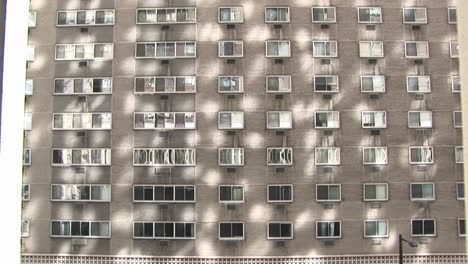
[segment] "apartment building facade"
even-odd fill
[[[24,263],[88,261],[160,261],[160,256],[170,263],[305,263],[327,263],[334,260],[396,262],[399,234],[418,243],[418,248],[405,248],[408,261],[465,263],[465,237],[462,135],[456,13],[456,1],[386,1],[380,0],[344,1],[124,0],[39,1],[31,0],[26,90],[23,207],[23,259]]]

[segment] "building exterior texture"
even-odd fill
[[[92,0],[46,1],[32,0],[26,92],[23,224],[23,262],[28,263],[71,263],[77,261],[137,261],[157,262],[156,256],[163,256],[172,263],[220,263],[220,257],[227,263],[334,263],[339,260],[384,263],[396,262],[399,234],[420,244],[415,248],[405,247],[409,261],[466,263],[465,248],[462,135],[455,0],[408,1],[396,0],[323,1],[145,0]]]

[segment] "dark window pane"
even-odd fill
[[[292,235],[292,226],[289,224],[281,224],[281,237],[291,237]]]
[[[176,186],[175,189],[175,200],[178,201],[184,201],[185,199],[185,188],[182,186]]]
[[[185,235],[185,231],[184,224],[182,223],[176,223],[175,226],[175,237],[184,237]]]
[[[418,220],[412,222],[412,230],[414,235],[419,235],[423,234],[422,223],[422,221]]]
[[[145,201],[149,201],[153,200],[153,187],[144,187],[144,199]]]
[[[223,201],[230,201],[231,199],[231,188],[228,186],[221,186],[220,189],[220,200]]]
[[[465,220],[460,220],[459,222],[460,230],[459,228],[460,232],[460,235],[466,235],[466,231]]]
[[[134,200],[139,200],[137,201],[143,200],[143,191],[145,189],[141,186],[135,186],[134,189]]]
[[[164,190],[165,195],[164,200],[168,201],[172,201],[174,198],[174,188],[171,186],[166,186]]]
[[[412,198],[422,198],[422,185],[418,184],[412,184],[411,187],[412,194]]]
[[[188,224],[185,224],[185,237],[194,237],[194,224],[190,223],[186,223]]]
[[[80,222],[71,222],[71,235],[74,236],[80,236]]]
[[[286,200],[291,200],[292,198],[292,194],[290,186],[286,186],[282,188],[283,194],[283,199]]]
[[[160,201],[164,200],[164,187],[163,187],[158,186],[154,188],[155,190],[155,200]]]
[[[271,186],[267,187],[269,188],[269,200],[280,200],[280,187],[278,186]]]
[[[165,229],[164,236],[167,237],[174,237],[174,224],[172,223],[165,223]]]
[[[243,235],[243,224],[241,223],[236,223],[232,224],[232,233],[234,237],[242,237]]]
[[[328,200],[328,186],[317,186],[317,199],[320,200]]]
[[[229,223],[221,223],[220,226],[220,237],[223,238],[227,238],[232,237],[231,226],[231,224]]]
[[[280,237],[280,224],[272,223],[270,223],[269,226],[269,237]]]
[[[435,221],[431,220],[428,220],[424,221],[424,234],[427,235],[431,235],[435,234]]]
[[[185,197],[186,201],[194,201],[195,199],[195,195],[194,188],[192,187],[186,187],[185,190]]]
[[[60,229],[61,225],[59,221],[52,221],[51,230],[51,234],[54,235],[61,235]]]
[[[155,236],[158,237],[164,237],[164,230],[165,224],[163,223],[155,223]]]
[[[137,237],[143,237],[144,235],[144,224],[142,223],[134,223],[134,236]]]
[[[89,236],[89,222],[81,222],[81,236]]]
[[[83,200],[89,200],[90,198],[90,187],[88,186],[80,186],[80,198]]]
[[[144,223],[144,236],[147,237],[153,237],[153,223]]]

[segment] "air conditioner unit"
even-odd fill
[[[332,173],[334,172],[334,168],[331,166],[323,166],[322,168],[322,172],[325,173]]]
[[[280,24],[274,24],[273,28],[274,26],[274,29],[281,29],[284,27]]]
[[[323,206],[324,209],[333,209],[334,206],[333,203],[324,203]]]
[[[284,203],[275,203],[275,209],[282,210],[284,210],[286,208],[286,204]]]
[[[369,97],[370,100],[375,100],[379,99],[379,95],[377,94],[370,94]]]
[[[236,135],[236,131],[232,130],[228,130],[230,131],[226,131],[226,134],[229,136],[235,136]]]
[[[284,60],[282,59],[275,59],[274,62],[276,64],[283,64],[284,62]]]
[[[235,205],[237,204],[226,204],[226,208],[229,210],[235,210],[237,206]]]
[[[276,173],[284,173],[285,172],[285,168],[283,167],[276,167],[275,170]]]
[[[416,135],[419,136],[426,136],[428,133],[429,132],[425,129],[416,129]]]
[[[424,100],[424,94],[416,94],[414,98],[416,99],[414,100]]]
[[[333,130],[327,129],[325,130],[323,130],[323,135],[326,136],[332,136],[333,134]]]
[[[80,61],[79,63],[79,67],[88,67],[88,61]]]
[[[159,243],[160,246],[169,246],[169,240],[160,240]]]
[[[284,247],[286,245],[286,241],[282,240],[278,240],[277,242],[276,240],[276,246],[279,247]]]
[[[232,167],[228,167],[227,169],[226,167],[226,172],[229,173],[235,173],[236,172],[236,168]]]
[[[335,241],[330,239],[327,239],[323,241],[324,245],[327,246],[333,246],[335,243]]]
[[[381,208],[381,203],[379,202],[371,202],[370,207],[376,209]]]
[[[81,33],[88,33],[90,31],[88,27],[81,27],[80,30]]]
[[[380,130],[372,129],[370,132],[371,135],[374,136],[379,136],[380,134]]]
[[[161,62],[161,65],[168,65],[169,64],[169,60],[161,60],[160,64]]]
[[[169,30],[170,28],[170,26],[168,25],[164,25],[160,28],[163,30]]]
[[[423,60],[421,59],[416,59],[413,61],[414,65],[422,65],[423,64]]]
[[[332,98],[332,94],[324,94],[323,93],[322,98],[326,100],[331,100]]]
[[[236,95],[234,94],[229,94],[225,97],[229,100],[232,100],[236,98]]]
[[[227,59],[226,62],[228,64],[235,64],[236,62],[236,60],[234,59]]]
[[[320,27],[322,29],[329,29],[329,25],[327,24],[321,24]]]
[[[170,167],[154,167],[154,174],[169,174],[169,176],[172,172],[172,168]]]
[[[236,28],[236,25],[234,24],[227,24],[226,27],[226,29],[231,30]]]
[[[371,242],[372,245],[381,245],[382,244],[382,240],[380,239],[372,239]]]
[[[80,176],[84,176],[86,173],[86,167],[77,167],[73,170],[75,171],[75,175]]]
[[[87,244],[87,239],[80,239],[72,238],[71,240],[71,244],[74,246],[86,246]]]
[[[422,27],[418,25],[414,25],[410,28],[413,30],[420,30],[421,28]]]
[[[321,59],[320,61],[322,65],[330,65],[331,64],[331,60],[329,59]]]
[[[377,59],[368,59],[368,64],[374,65],[377,64]]]
[[[426,165],[417,165],[417,171],[420,172],[426,172],[428,168],[427,167]]]
[[[160,95],[160,100],[168,100],[169,99],[169,95]]]
[[[277,136],[284,136],[285,135],[285,131],[276,131],[275,134]]]
[[[376,26],[374,25],[366,25],[366,30],[372,31],[376,30]]]

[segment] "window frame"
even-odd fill
[[[139,204],[149,203],[164,204],[189,204],[196,203],[197,199],[196,192],[196,185],[178,184],[152,184],[154,185],[148,184],[134,184],[132,187],[132,202]],[[172,200],[157,200],[155,194],[155,188],[157,187],[168,188],[166,187],[172,188]],[[141,187],[144,189],[152,188],[152,192],[153,200],[139,200],[135,199],[136,193],[135,195],[135,190],[137,187]],[[193,200],[186,200],[188,199],[180,200],[176,200],[176,187],[184,187],[184,197],[186,189],[193,188],[193,196],[194,194]]]
[[[433,128],[433,115],[432,111],[408,111],[408,128],[413,129],[426,129]],[[417,125],[411,124],[411,115],[414,114],[418,114],[419,124],[420,125]],[[429,115],[430,117],[430,125],[424,125],[422,121],[422,115]]]
[[[456,196],[458,201],[464,201],[465,199],[464,187],[464,183],[463,181],[461,182],[456,182]],[[462,197],[459,189],[459,185],[463,186],[461,187],[463,191],[463,195]]]
[[[218,149],[218,166],[223,167],[241,167],[245,165],[245,153],[244,148],[238,147],[221,147],[219,148]],[[234,151],[240,151],[240,155],[241,163],[239,164],[229,164],[221,163],[221,152],[224,150],[231,150],[231,152]],[[233,155],[233,153],[230,154]]]
[[[50,187],[50,201],[53,202],[61,202],[82,203],[87,202],[96,203],[110,203],[112,200],[112,186],[109,184],[51,184]],[[85,186],[89,187],[89,199],[57,199],[53,197],[53,186],[70,186],[71,188],[76,187],[80,187]],[[109,199],[107,200],[102,199],[102,200],[91,199],[92,195],[92,187],[97,187],[95,186],[102,187],[108,187],[109,189]]]
[[[435,183],[433,182],[411,182],[410,185],[410,200],[414,202],[421,201],[434,201],[436,200],[435,193]],[[417,197],[413,197],[413,186],[417,186],[419,185],[422,189],[424,186],[431,185],[432,187],[432,197],[427,198],[423,197],[419,198]],[[424,195],[421,192],[422,196]]]
[[[461,93],[461,83],[461,79],[460,75],[452,75],[451,78],[451,85],[452,93]],[[457,90],[455,89],[456,85],[455,86],[456,82],[455,80],[458,79],[458,85],[460,88],[459,90]]]
[[[222,221],[218,222],[218,239],[222,241],[235,241],[244,240],[245,238],[245,226],[244,222],[238,221]],[[221,237],[221,224],[230,224],[231,226],[231,232],[232,230],[232,225],[235,224],[242,224],[242,237]]]
[[[388,183],[364,183],[363,186],[363,201],[366,202],[381,202],[388,201],[389,199],[389,192]],[[376,198],[366,198],[366,186],[385,186],[385,198],[381,199],[377,198],[377,188],[376,191]]]
[[[317,129],[340,129],[340,111],[324,110],[314,111],[314,128]],[[327,125],[326,127],[322,127],[318,126],[317,122],[318,118],[317,119],[317,114],[327,114]],[[333,117],[334,114],[337,119],[338,119],[337,126],[328,126],[328,123],[330,123],[329,119],[330,113]]]
[[[218,203],[225,204],[241,204],[245,202],[245,189],[244,185],[230,184],[221,184],[223,185],[218,185]],[[230,192],[231,200],[222,200],[221,197],[221,188],[223,187],[228,187],[230,188]],[[233,188],[238,188],[241,187],[242,189],[242,200],[234,200],[232,199],[233,195]]]
[[[290,203],[294,202],[294,189],[293,184],[268,184],[267,187],[267,203]],[[291,195],[291,199],[285,200],[274,200],[270,199],[270,187],[280,187],[280,192],[282,192],[281,188],[289,188],[290,193]]]
[[[410,222],[411,230],[411,236],[414,237],[436,237],[437,235],[437,233],[436,220],[432,218],[414,218],[416,219],[411,219],[411,224]],[[424,222],[426,222],[427,221],[433,221],[434,223],[434,234],[424,234]],[[415,221],[422,221],[423,226],[422,227],[423,234],[414,234],[413,229],[413,222],[417,222]]]
[[[336,23],[336,7],[334,6],[314,6],[312,7],[311,8],[311,15],[312,23],[315,24],[332,24]],[[314,20],[314,9],[319,9],[323,11],[325,10],[329,10],[329,9],[333,10],[334,18],[335,19],[329,20]],[[325,13],[329,13],[327,12],[322,12]]]
[[[101,131],[112,130],[112,112],[69,112],[63,113],[65,112],[53,112],[52,115],[52,131],[93,131]],[[75,116],[80,116],[82,127],[74,127],[68,128],[64,127],[60,128],[55,126],[55,120],[56,116],[62,116],[62,124],[64,124],[66,119],[71,119],[72,126],[74,126]],[[109,127],[103,127],[97,128],[92,126],[94,122],[93,119],[95,115],[99,115],[101,119],[101,127],[104,123],[103,119],[107,114],[109,118]],[[84,122],[86,116],[89,116],[89,119],[91,127],[85,127]],[[71,116],[71,118],[69,117],[66,116]]]
[[[196,76],[185,76],[134,76],[134,95],[140,95],[169,94],[191,94],[196,93],[196,87],[197,89],[196,80]],[[153,91],[146,91],[145,86],[143,88],[145,91],[137,91],[137,80],[143,80],[144,83],[148,80],[152,80],[154,83],[154,87]],[[190,79],[193,83],[193,90],[181,91],[177,91],[177,84],[178,84],[177,80],[179,80],[182,79],[185,83]],[[157,91],[156,84],[158,79],[162,79],[164,82],[164,91]],[[171,92],[169,85],[165,83],[172,80],[172,84],[174,89]],[[184,89],[188,89],[185,86]]]
[[[361,93],[369,93],[373,94],[380,93],[385,93],[386,91],[386,82],[385,75],[361,75],[360,78],[360,83]],[[373,90],[371,91],[367,91],[363,89],[364,87],[363,83],[364,84],[363,80],[366,78],[372,78],[372,86]],[[381,90],[375,90],[375,79],[376,79],[379,78],[383,79],[383,89]]]
[[[196,123],[197,118],[196,112],[134,112],[133,119],[133,129],[138,131],[139,130],[152,130],[165,131],[186,130],[196,130]],[[184,114],[184,127],[178,126],[176,125],[181,123],[176,123],[176,117]],[[137,127],[137,115],[143,115],[143,127]],[[146,127],[145,119],[148,117],[152,117],[153,121],[153,127]],[[158,120],[162,114],[164,122],[164,127],[155,127],[159,123]],[[194,122],[189,122],[188,123],[187,119],[191,120],[189,119],[192,118]],[[173,123],[167,121],[172,119]],[[193,126],[190,126],[191,123],[193,123]],[[148,123],[151,124],[151,122]]]
[[[133,166],[136,167],[192,167],[196,166],[196,148],[133,148]],[[152,162],[154,163],[149,163],[139,164],[135,163],[136,158],[135,155],[137,151],[141,151],[152,152],[153,154],[149,154],[154,156],[154,151],[166,151],[170,152],[166,155],[171,156],[171,157],[170,163],[174,163],[172,164],[164,164],[166,163],[159,164]],[[175,161],[175,151],[183,151],[187,152],[191,156],[188,161],[193,161],[193,163],[176,164]]]
[[[244,23],[244,17],[243,6],[222,6],[218,7],[218,23],[221,24],[240,24]],[[241,20],[237,21],[222,21],[221,18],[221,9],[231,9],[231,13],[232,11],[232,9],[240,9],[241,11]]]
[[[23,148],[23,164],[21,165],[26,166],[30,166],[32,162],[32,155],[31,148]]]
[[[223,94],[240,94],[244,92],[244,76],[240,75],[222,75],[218,76],[218,93]],[[237,91],[222,91],[221,88],[221,80],[224,78],[229,78],[230,80],[237,79],[237,80],[239,83],[239,90]]]
[[[144,42],[146,41],[140,42],[135,42],[135,51],[134,60],[144,60],[149,59],[162,60],[185,59],[197,59],[197,41],[183,40],[179,41],[162,41]],[[138,45],[154,45],[154,56],[138,56]],[[166,46],[163,52],[167,53],[167,45],[174,45],[174,56],[157,56],[157,44],[163,44]],[[181,44],[185,45],[184,46],[184,55],[177,55],[177,46]],[[194,50],[193,55],[187,55],[187,49],[186,51],[187,44],[193,45]]]
[[[458,230],[458,236],[461,237],[465,237],[468,235],[466,235],[466,219],[464,218],[458,218],[457,222]],[[463,225],[465,226],[464,229],[465,227],[465,233],[463,234],[461,233],[462,223],[462,221],[465,222]]]
[[[329,40],[314,40],[313,43],[313,57],[316,58],[337,58],[339,53],[338,50],[338,43],[337,41]],[[330,55],[326,54],[324,56],[323,54],[316,54],[319,52],[315,52],[319,49],[315,46],[317,45],[315,44],[324,43],[325,45],[326,46],[331,45],[330,48]],[[332,49],[334,43],[334,46],[335,54],[332,54]],[[327,49],[325,49],[325,52],[327,53]]]
[[[359,58],[368,59],[373,59],[384,58],[385,56],[384,43],[383,41],[375,40],[367,40],[363,41],[359,41]],[[375,44],[379,44],[381,47],[382,53],[381,55],[379,54],[376,55],[372,48],[372,46]],[[367,56],[361,52],[364,44],[370,44],[370,47],[368,52],[369,54],[369,56]]]
[[[181,7],[177,6],[179,7],[165,7],[147,8],[149,7],[143,8],[138,8],[136,9],[136,13],[135,24],[138,25],[170,25],[175,24],[173,25],[180,24],[193,24],[197,23],[197,8],[195,7]],[[189,11],[193,10],[193,13],[194,21],[180,21],[182,22],[177,21],[173,22],[174,21],[168,22],[166,21],[162,22],[158,21],[154,22],[139,22],[138,19],[138,12],[141,11],[146,11],[147,14],[149,10],[150,11],[154,11],[155,13],[156,20],[158,20],[158,11],[161,10],[171,10],[174,9],[175,11],[176,21],[177,19],[177,11],[180,10],[189,10]]]
[[[455,152],[455,163],[458,164],[462,164],[464,163],[463,146],[463,145],[459,146],[455,146],[454,148]],[[461,158],[458,152],[460,151],[461,153]]]
[[[431,76],[427,75],[407,75],[406,78],[407,93],[414,93],[418,94],[427,93],[431,93],[432,87]],[[415,91],[410,90],[410,79],[413,79],[411,78],[416,78],[418,82],[418,89],[419,90]],[[427,81],[428,90],[422,90],[420,89],[421,87],[420,83],[425,83],[423,82]]]
[[[274,94],[278,94],[291,93],[292,91],[292,76],[290,75],[267,75],[266,78],[266,93]],[[269,79],[271,78],[278,78],[278,91],[275,91],[269,90]],[[280,86],[281,81],[279,81],[283,78],[286,78],[287,80],[283,82],[289,83],[288,84],[288,89],[282,89],[281,84]]]
[[[244,111],[218,111],[218,130],[241,130],[245,129],[245,116]],[[238,114],[241,113],[242,115],[242,127],[238,128],[239,127],[232,127],[232,114]],[[226,128],[221,126],[221,114],[230,114],[231,116],[231,124],[229,128]]]
[[[132,238],[138,240],[195,240],[196,238],[196,222],[182,221],[133,221],[132,224]],[[136,237],[135,234],[135,224],[138,224],[136,223],[151,224],[152,224],[153,228],[153,236],[149,237]],[[193,237],[177,237],[175,236],[176,230],[175,225],[177,224],[192,224],[193,226]],[[156,237],[156,231],[155,224],[169,224],[167,223],[172,224],[173,233],[173,237]]]
[[[427,12],[427,8],[423,7],[405,7],[402,9],[403,13],[403,23],[406,24],[418,25],[427,24],[428,22]],[[405,11],[407,10],[414,10],[415,21],[406,21]],[[424,10],[424,20],[421,22],[416,21],[416,11],[418,10]]]
[[[265,57],[268,58],[290,58],[292,53],[291,50],[291,41],[289,40],[285,40],[272,39],[268,40],[265,40]],[[279,44],[278,45],[278,55],[270,54],[268,54],[269,48],[268,50],[268,45],[272,43],[286,43],[288,44],[288,53],[289,54],[285,55],[280,54]]]
[[[427,165],[434,164],[434,148],[431,146],[410,146],[409,149],[409,164],[412,165]],[[427,162],[421,161],[420,162],[416,161],[411,161],[411,151],[414,149],[429,149],[431,152],[431,161]]]
[[[460,115],[460,118],[459,118],[462,123],[462,111],[453,111],[453,120],[454,128],[463,128],[463,123],[459,124],[458,125],[456,121],[457,119],[457,115]]]
[[[387,165],[388,163],[388,148],[385,146],[375,146],[371,147],[362,147],[363,151],[363,165]],[[371,149],[380,149],[384,150],[385,154],[385,160],[381,162],[378,161],[374,162],[366,162],[365,157],[365,151]]]
[[[339,75],[314,75],[314,93],[324,93],[328,94],[333,93],[339,93],[340,89]],[[327,78],[326,81],[326,86],[328,86],[328,78],[334,78],[334,81],[336,81],[336,89],[328,91],[323,91],[317,90],[317,78]]]
[[[244,56],[244,41],[242,40],[219,40],[218,43],[218,58],[243,58]],[[225,49],[224,44],[227,43],[232,43],[233,45],[233,54],[231,55],[227,55],[221,53],[225,53]],[[241,47],[241,54],[236,54],[236,47],[239,43]]]
[[[448,24],[455,25],[458,23],[458,18],[457,11],[456,7],[448,7]],[[450,13],[452,13],[450,12],[454,10],[455,12],[455,22],[453,22],[453,20]]]
[[[461,58],[460,57],[460,47],[458,41],[451,41],[449,42],[450,58],[455,59]]]
[[[49,234],[50,238],[69,238],[96,239],[110,239],[112,236],[112,225],[111,221],[101,220],[78,220],[74,219],[70,220],[63,220],[51,219],[49,225],[50,230]],[[70,230],[69,228],[70,234],[68,235],[53,235],[52,232],[52,226],[53,222],[60,222],[58,223],[68,222],[70,226]],[[92,224],[95,223],[107,223],[109,227],[109,235],[107,236],[92,236]],[[72,235],[72,227],[71,227],[73,222],[80,222],[80,226],[83,223],[88,223],[89,231],[90,236],[76,235]]]
[[[34,91],[34,79],[26,79],[25,82],[25,96],[32,96]]]
[[[29,184],[22,184],[22,200],[23,202],[28,201],[30,200],[31,194],[31,185]]]
[[[267,156],[266,158],[267,162],[267,166],[292,166],[294,163],[293,148],[291,147],[267,147],[267,151],[266,152]],[[270,162],[269,157],[270,152],[274,151],[277,150],[286,151],[285,156],[285,161],[288,161],[287,155],[288,157],[290,153],[290,162],[284,163],[274,163]]]
[[[410,59],[425,59],[430,58],[430,54],[429,43],[428,41],[405,41],[404,44],[405,58]],[[408,52],[408,44],[416,44],[416,52],[419,54],[413,55],[409,55]],[[418,52],[418,45],[420,45],[421,44],[425,44],[425,48],[426,54],[420,55]]]
[[[25,219],[22,219],[21,222],[21,236],[22,238],[26,238],[30,236],[30,221]]]
[[[373,220],[364,220],[363,225],[363,234],[364,238],[388,238],[389,236],[389,224],[388,220],[384,219],[377,219]],[[386,224],[386,234],[384,235],[370,235],[366,234],[367,228],[366,229],[366,224],[370,222],[380,223],[383,222]]]
[[[321,220],[317,220],[315,225],[316,231],[316,239],[341,239],[342,237],[342,225],[340,220],[331,220],[327,221]],[[319,228],[318,228],[320,223],[328,223],[327,226],[331,223],[338,223],[339,225],[339,236],[319,236]]]
[[[35,11],[30,10],[28,16],[28,28],[35,28],[37,25],[37,12]]]
[[[315,147],[314,152],[314,157],[315,165],[318,166],[337,166],[341,165],[341,151],[340,147]],[[334,163],[325,163],[317,162],[317,156],[318,158],[317,152],[323,149],[328,149],[328,153],[329,152],[332,150],[337,150],[338,155],[339,156],[334,158],[337,158],[338,162]],[[330,153],[326,154],[329,155],[329,154]]]
[[[35,58],[36,51],[35,49],[35,45],[27,45],[26,54],[26,62],[34,62]]]
[[[81,61],[112,61],[114,58],[114,43],[90,42],[92,43],[59,43],[55,44],[55,61],[58,62],[58,61],[62,62]],[[96,58],[95,50],[97,45],[103,45],[110,46],[111,48],[111,52],[110,50],[111,56],[108,58],[104,57],[100,58],[100,57]],[[85,53],[83,54],[83,58],[77,58],[76,55],[76,47],[79,45],[83,45],[83,48],[92,46],[93,54],[92,58],[87,58],[85,57]],[[63,58],[57,58],[58,48],[59,46],[63,46],[65,47],[69,46],[73,46],[73,54],[74,52],[73,58],[66,58],[66,54]]]
[[[386,129],[387,127],[387,111],[361,111],[361,124],[363,129]],[[385,124],[380,126],[378,124],[377,126],[377,122],[374,122],[376,125],[372,127],[370,126],[366,126],[364,122],[364,118],[365,114],[368,114],[371,113],[373,114],[373,119],[374,121],[376,120],[375,113],[384,113],[385,120]]]
[[[110,26],[114,26],[116,18],[115,9],[77,9],[75,10],[57,10],[56,13],[56,27],[88,27],[93,26],[91,27]],[[78,12],[93,12],[94,16],[93,23],[89,24],[78,24]],[[97,16],[96,15],[97,12],[109,12],[109,11],[113,13],[113,16],[112,23],[102,23],[97,24],[96,21]],[[74,14],[75,19],[73,24],[59,24],[59,13],[70,13]]]
[[[338,203],[342,201],[342,191],[341,184],[333,183],[329,183],[325,184],[316,184],[315,187],[315,201],[319,203]],[[318,188],[323,186],[327,186],[327,197],[329,198],[330,196],[330,187],[338,187],[338,193],[339,197],[338,199],[319,199],[318,194]]]
[[[51,155],[52,157],[51,162],[51,166],[54,167],[76,167],[74,166],[83,167],[107,167],[112,166],[112,154],[111,148],[52,148]],[[101,159],[104,152],[105,156],[105,161],[108,161],[108,163],[100,164],[93,164],[92,162],[88,163],[80,163],[78,164],[73,162],[73,157],[72,155],[71,160],[72,161],[70,164],[58,163],[54,163],[54,151],[62,151],[62,161],[63,159],[63,151],[64,151],[67,150],[71,151],[71,153],[76,150],[80,150],[81,151],[86,150],[88,151],[90,162],[91,160],[91,151],[95,150],[99,150],[100,151]],[[83,158],[83,152],[81,152],[80,157]]]
[[[357,7],[358,19],[358,24],[382,24],[383,22],[383,15],[382,8],[380,7],[366,6],[362,6],[364,7]],[[375,9],[379,10],[380,13],[379,17],[379,21],[371,21],[372,20],[370,16],[369,15],[370,21],[363,21],[361,18],[360,11],[362,9]]]
[[[290,23],[291,17],[290,11],[290,7],[288,6],[277,6],[273,5],[275,6],[265,6],[264,16],[265,18],[265,24],[285,24]],[[267,15],[267,10],[269,9],[286,9],[287,11],[287,20],[285,21],[271,21],[267,20],[268,16]]]
[[[54,78],[54,82],[53,93],[54,96],[61,96],[82,95],[111,95],[113,91],[113,77],[83,77],[79,78]],[[94,89],[94,81],[97,80],[101,80],[101,82],[106,82],[107,80],[110,84],[110,92],[93,92],[89,93],[81,92],[83,93],[78,93],[74,91],[75,81],[80,79],[84,87],[85,79],[86,81],[90,81],[93,85],[92,89]],[[57,90],[57,81],[71,81],[73,86],[73,92],[71,93],[58,93]]]
[[[293,221],[269,221],[271,222],[267,222],[267,240],[290,240],[294,239],[294,225]],[[270,228],[270,224],[279,224],[281,230],[281,225],[284,224],[289,224],[290,226],[291,232],[291,236],[285,237],[281,236],[279,237],[270,237],[270,231],[269,233]],[[281,234],[281,231],[280,232]]]
[[[288,130],[293,128],[293,120],[292,111],[286,111],[267,111],[266,116],[267,129],[272,130]],[[269,121],[270,119],[270,115],[273,114],[279,114],[279,118],[278,123],[279,121],[279,126],[277,127],[272,126]],[[282,127],[281,124],[282,123],[284,123],[284,121],[282,122],[281,119],[282,114],[288,114],[289,124],[289,125],[285,127]]]

